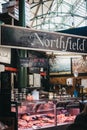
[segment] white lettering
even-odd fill
[[[40,46],[45,48],[48,49],[52,49],[59,50],[68,51],[66,50],[70,51],[68,50],[76,52],[74,51],[80,51],[80,52],[85,50],[85,43],[86,39],[72,37],[70,36],[65,37],[67,36],[59,36],[55,39],[50,39],[48,38],[44,39],[46,38],[42,37],[42,35],[40,36],[36,33],[34,33],[36,37],[35,36],[33,41],[35,41],[35,38],[37,41],[38,39],[37,44],[40,44]],[[32,38],[29,36],[29,39],[26,40],[25,36],[23,39],[23,42],[29,41],[30,37],[32,42]],[[34,42],[33,46],[37,46],[35,43],[37,42]],[[31,42],[31,47],[32,45],[32,44]]]
[[[70,47],[71,50],[71,37],[68,37],[66,42],[66,46],[65,50],[69,49],[68,48],[68,43]]]
[[[58,48],[58,39],[57,37],[56,44],[56,48]]]
[[[35,33],[35,34],[37,38],[41,44],[43,47],[44,45],[37,33]]]
[[[56,40],[51,40],[51,45],[50,45],[52,49],[53,45],[55,46],[56,44]]]
[[[44,45],[47,47],[51,46],[50,45],[50,40],[46,39],[46,41]]]
[[[61,48],[65,49],[65,42],[63,40],[64,36],[61,36],[60,39],[60,44],[59,48],[60,48],[63,49]]]
[[[83,39],[83,41],[79,47],[80,52],[81,51],[84,51],[84,45],[85,39]]]
[[[72,50],[76,50],[76,48],[77,44],[75,43],[73,43],[72,46]]]
[[[77,50],[79,50],[79,44],[80,38],[78,38],[77,41]]]

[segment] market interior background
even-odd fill
[[[30,27],[31,28],[50,31],[59,31],[72,28],[82,27],[87,25],[87,1],[85,0],[52,0],[26,0],[26,26]],[[18,21],[19,18],[18,13],[18,7],[17,3],[15,3],[14,4],[14,0],[1,0],[0,3],[0,12],[2,13],[6,13],[8,10],[8,14],[10,18],[11,16],[16,20]],[[9,1],[13,2],[13,3],[10,4],[13,6],[15,6],[10,8],[8,7],[6,10],[6,3],[4,6],[3,4]],[[6,23],[9,20],[5,20]],[[14,8],[14,10],[11,9]]]
[[[71,1],[65,0],[46,0],[48,1],[40,0],[29,0],[25,2],[25,18],[26,19],[22,18],[26,21],[23,26],[24,26],[31,29],[36,29],[51,32],[61,32],[71,34],[87,36],[87,30],[86,32],[87,27],[86,26],[87,18],[86,13],[87,15],[87,1],[85,0],[69,0]],[[6,24],[20,26],[22,21],[25,22],[21,19],[20,18],[22,16],[19,14],[19,10],[18,1],[10,0],[12,1],[6,0],[1,0],[0,3],[0,18],[1,24]],[[43,55],[39,57],[47,58],[51,58],[53,62],[57,56],[57,58],[59,57],[67,59],[68,56],[70,59],[76,57],[80,58],[81,56],[81,60],[85,59],[84,64],[86,65],[86,55],[85,54],[75,53],[76,54],[72,53],[57,52],[53,52],[49,51],[51,52],[39,52]],[[71,74],[67,75],[63,74],[66,76],[62,77],[64,76],[60,74],[55,74],[49,78],[53,84],[61,84],[61,81],[65,86],[66,84],[66,78],[71,75],[73,76],[74,71],[71,65]],[[20,58],[20,55],[18,51],[14,49],[13,48],[12,54],[13,52],[12,56],[14,59],[12,57],[11,62],[11,65],[7,64],[7,66],[19,67],[18,66],[16,63],[17,63],[17,60],[16,56]],[[78,69],[82,72],[78,72],[80,77],[81,74],[82,75],[86,75],[86,71],[85,69],[83,73],[80,69]],[[47,67],[46,69],[47,73],[47,77],[49,77],[49,71],[50,71]],[[28,84],[24,83],[24,86],[27,87],[27,85]],[[73,92],[73,91],[74,87],[72,90],[72,94]],[[81,61],[79,61],[79,65]],[[49,88],[47,87],[46,87],[47,89]],[[51,78],[54,77],[56,78]],[[27,82],[29,81],[24,81]],[[19,85],[20,87],[20,82]],[[20,19],[20,21],[18,20]],[[28,53],[27,55],[29,55]],[[15,56],[13,55],[17,55]],[[77,68],[79,68],[78,66]],[[57,78],[58,76],[58,80]],[[22,82],[21,84],[23,84]],[[23,88],[23,85],[22,86]]]
[[[23,100],[26,98],[26,94],[30,93],[35,89],[40,90],[38,91],[44,90],[42,91],[48,92],[40,95],[42,99],[43,98],[50,92],[54,92],[56,96],[61,94],[69,96],[73,96],[74,92],[74,90],[78,90],[78,95],[74,95],[74,96],[78,96],[82,98],[83,101],[83,95],[85,99],[87,95],[87,58],[86,53],[80,54],[82,53],[75,53],[56,51],[45,51],[47,52],[39,51],[35,51],[16,49],[11,49],[10,56],[10,60],[0,60],[0,65],[4,65],[5,66],[5,70],[4,72],[0,72],[0,97],[0,104],[5,107],[0,108],[0,115],[4,116],[9,114],[11,110],[11,105],[10,100],[14,101],[19,100],[22,98]],[[22,26],[27,28],[32,29],[40,30],[50,32],[58,32],[77,35],[83,36],[87,37],[87,0],[26,0],[25,3],[25,15],[23,11],[20,14],[19,10],[24,11],[23,9],[23,5],[18,5],[18,0],[0,0],[0,21],[1,25],[7,24],[9,25],[18,26]],[[18,97],[14,97],[14,89],[18,91],[19,96]],[[8,51],[4,48],[0,48],[0,53],[2,56],[3,52]],[[35,77],[32,77],[34,73],[35,75],[36,73]],[[36,79],[34,80],[36,81],[32,81],[32,78]],[[21,16],[26,16],[22,19]],[[39,80],[37,82],[37,75]],[[18,73],[17,70],[21,70]],[[23,96],[20,96],[22,92]],[[37,84],[35,83],[38,82]]]

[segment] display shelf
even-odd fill
[[[56,99],[55,100],[51,100],[47,99],[46,100],[42,100],[26,101],[22,101],[18,106],[18,130],[23,129],[23,130],[27,129],[25,130],[41,129],[53,128],[57,126],[57,127],[67,125],[71,123],[73,123],[74,120],[76,116],[79,112],[79,105],[78,105],[74,107],[75,106],[71,107],[67,105],[71,103],[70,102],[66,100],[64,105],[64,101],[60,101]],[[75,102],[73,99],[72,103]]]

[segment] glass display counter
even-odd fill
[[[25,130],[42,129],[47,129],[51,127],[51,129],[53,129],[57,127],[59,128],[60,126],[63,127],[65,125],[69,125],[67,124],[73,123],[74,120],[76,116],[80,111],[79,110],[79,105],[75,106],[75,107],[71,104],[74,104],[70,101],[66,101],[52,100],[36,100],[38,101],[34,100],[35,101],[31,100],[33,101],[24,101],[20,103],[19,102],[18,109],[18,130]],[[12,107],[12,111],[15,111],[15,107]]]

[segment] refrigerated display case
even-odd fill
[[[73,123],[74,120],[76,116],[80,111],[79,110],[79,102],[77,103],[76,101],[77,106],[75,105],[75,101],[71,102],[72,101],[61,101],[54,99],[56,100],[49,100],[45,99],[47,100],[39,100],[25,101],[21,101],[23,102],[19,103],[18,108],[18,130],[25,130],[42,129],[51,129],[49,128],[53,129],[58,130],[62,128],[62,130],[66,130],[65,129],[69,124]],[[12,111],[15,111],[15,107],[12,107]],[[71,105],[74,104],[75,106]]]

